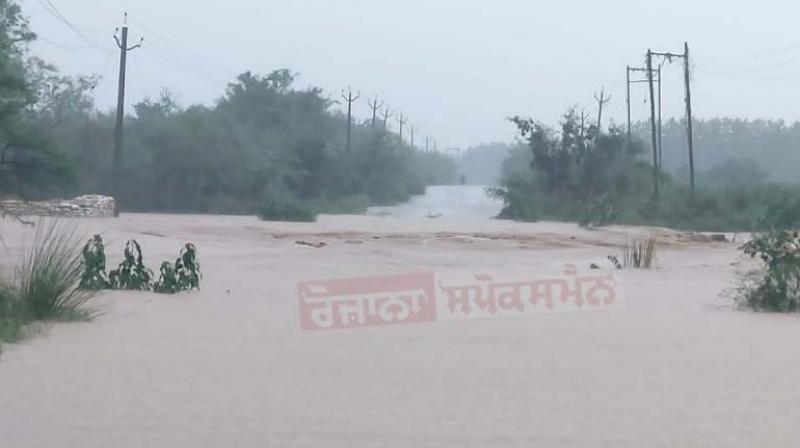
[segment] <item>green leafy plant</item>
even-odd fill
[[[117,270],[111,271],[109,274],[110,285],[114,289],[144,291],[148,291],[152,289],[153,272],[144,265],[142,252],[140,244],[135,240],[130,240],[126,245],[124,252],[124,259]]]
[[[744,283],[740,290],[739,300],[741,304],[756,310],[783,312],[800,312],[800,231],[776,231],[757,236],[741,248],[747,256],[761,259],[765,265],[762,270],[751,273],[745,277]]]
[[[201,277],[200,266],[197,257],[197,251],[195,246],[191,243],[187,243],[182,250],[180,255],[174,264],[169,262],[162,263],[160,270],[160,277],[158,282],[154,285],[154,290],[159,293],[170,294],[198,289]]]
[[[101,235],[96,235],[87,242],[82,251],[83,260],[82,264],[83,272],[81,279],[80,286],[82,289],[95,290],[102,290],[109,287],[109,281],[106,274],[106,257],[104,244]]]

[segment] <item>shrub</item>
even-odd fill
[[[259,213],[260,218],[267,221],[309,222],[316,222],[316,213],[309,205],[296,198],[290,194],[268,193],[262,204]]]
[[[16,286],[18,290],[18,313],[31,320],[85,320],[92,317],[92,312],[85,305],[93,295],[92,291],[83,290],[79,287],[82,274],[81,259],[81,245],[74,232],[59,228],[54,221],[45,227],[39,226],[36,232],[33,246],[26,255],[21,266],[17,271]]]
[[[141,247],[137,241],[131,240],[126,244],[124,259],[117,270],[113,271],[109,274],[110,280],[106,280],[105,270],[105,250],[102,237],[96,235],[87,242],[82,252],[83,258],[82,267],[83,271],[81,284],[81,288],[90,290],[115,289],[146,291],[154,290],[159,293],[170,294],[199,288],[201,276],[196,247],[192,243],[187,243],[174,263],[166,261],[160,266],[160,279],[153,284],[153,272],[144,265]]]
[[[158,282],[154,286],[154,290],[159,293],[170,294],[197,289],[199,290],[199,284],[201,277],[199,262],[197,260],[197,253],[196,248],[193,244],[188,243],[181,252],[179,257],[174,264],[166,261],[162,263],[160,270],[160,277]]]
[[[113,289],[143,291],[148,291],[152,289],[152,271],[143,264],[143,257],[141,247],[136,240],[130,240],[126,245],[124,252],[124,259],[117,270],[111,271],[109,274],[110,284]]]
[[[783,312],[800,312],[800,233],[796,231],[776,231],[758,236],[742,247],[745,254],[755,258],[760,258],[764,264],[764,268],[760,271],[746,277],[745,282],[740,291],[739,300],[741,304],[756,310]]]

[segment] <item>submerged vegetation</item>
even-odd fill
[[[658,245],[658,240],[654,237],[650,237],[645,239],[633,239],[628,241],[618,252],[613,254],[608,257],[612,264],[618,269],[651,269],[655,267]]]
[[[745,254],[751,257],[760,259],[763,263],[763,268],[745,275],[743,284],[740,289],[738,298],[741,305],[760,311],[789,312],[800,312],[800,231],[776,231],[759,235],[742,247]]]
[[[26,325],[38,321],[89,321],[94,315],[94,311],[87,305],[96,292],[79,287],[83,273],[81,244],[74,231],[63,227],[54,221],[50,223],[39,223],[34,240],[12,278],[0,280],[0,342],[9,342],[20,338]]]
[[[527,169],[507,169],[501,187],[490,190],[492,195],[503,200],[505,205],[501,217],[527,221],[548,219],[578,222],[588,226],[614,223],[664,226],[673,228],[709,231],[751,231],[773,229],[790,229],[800,226],[800,187],[788,185],[743,182],[733,185],[701,186],[694,192],[667,173],[661,173],[660,196],[654,197],[652,165],[647,162],[644,144],[637,139],[629,140],[623,130],[613,127],[606,133],[599,133],[596,127],[584,125],[573,108],[565,114],[558,132],[537,121],[518,117],[513,119],[527,145],[529,165]],[[512,153],[519,160],[522,155]]]
[[[96,235],[87,242],[82,251],[83,259],[81,265],[83,273],[80,285],[82,289],[93,290],[109,289],[135,291],[152,291],[163,294],[173,294],[184,291],[199,290],[202,276],[198,259],[196,246],[191,243],[187,243],[174,263],[166,261],[161,264],[159,280],[155,281],[153,271],[145,265],[141,246],[135,239],[127,242],[124,250],[123,259],[118,268],[105,275],[105,249],[101,235]]]

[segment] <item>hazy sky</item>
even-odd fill
[[[514,128],[504,118],[518,113],[554,123],[567,106],[576,104],[596,113],[592,95],[604,85],[613,97],[607,116],[621,124],[625,119],[625,65],[643,65],[645,50],[681,52],[684,40],[688,40],[693,52],[695,112],[699,116],[773,117],[794,120],[800,117],[800,32],[796,31],[800,5],[797,1],[740,1],[506,0],[48,0],[81,31],[97,49],[42,7],[47,0],[23,0],[24,11],[43,40],[35,44],[32,51],[69,73],[99,74],[105,77],[96,94],[99,107],[110,108],[115,102],[118,57],[111,37],[125,10],[129,12],[132,40],[144,35],[145,47],[131,54],[129,69],[129,104],[157,95],[167,87],[184,103],[212,103],[237,74],[246,70],[262,73],[285,67],[300,73],[301,86],[317,85],[336,98],[348,84],[364,94],[355,109],[358,118],[369,116],[366,98],[375,94],[406,114],[419,130],[417,135],[437,138],[442,146],[466,146],[486,141],[515,139]],[[668,115],[681,115],[684,106],[680,63],[665,68],[665,108]],[[645,84],[634,89],[634,118],[646,118]]]

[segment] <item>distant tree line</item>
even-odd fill
[[[781,120],[714,118],[712,119],[694,119],[695,159],[698,183],[717,184],[729,182],[762,183],[768,181],[787,183],[799,183],[800,179],[796,166],[800,166],[800,122],[788,123]],[[688,155],[685,122],[672,119],[663,123],[663,159],[664,169],[680,177],[688,177]],[[644,141],[650,141],[650,122],[634,123],[633,132]],[[702,175],[708,171],[712,172],[711,177]]]
[[[347,117],[335,109],[336,103],[319,88],[300,89],[294,86],[296,75],[288,70],[279,70],[263,76],[247,72],[237,77],[213,106],[180,105],[168,94],[133,105],[134,114],[126,119],[120,198],[127,210],[173,212],[256,213],[267,203],[297,203],[316,212],[361,211],[368,205],[397,203],[424,192],[426,185],[456,182],[456,162],[441,153],[417,151],[383,128],[373,129],[369,122],[352,125],[352,148],[346,148]],[[99,79],[89,76],[73,78],[60,75],[55,68],[27,54],[27,46],[35,37],[14,1],[0,0],[0,146],[3,150],[0,189],[2,195],[34,199],[111,191],[111,149],[113,145],[114,114],[97,110],[91,94]]]

